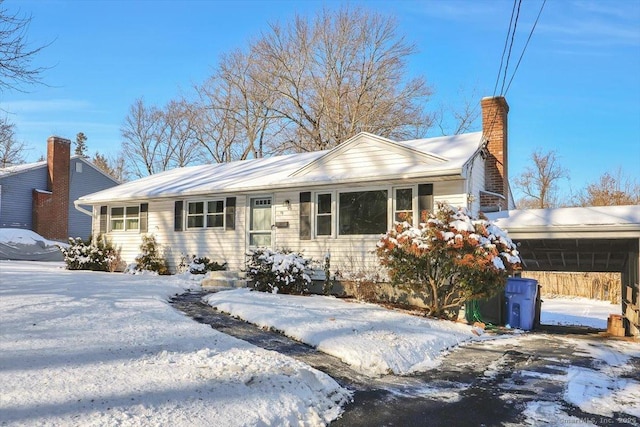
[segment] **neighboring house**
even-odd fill
[[[103,172],[82,156],[70,156],[70,140],[52,136],[48,140],[46,161],[13,166],[0,169],[0,228],[18,228],[32,230],[50,240],[66,241],[69,237],[89,238],[91,234],[91,218],[76,209],[73,202],[84,195],[116,186],[120,183]]]
[[[199,255],[226,262],[233,271],[243,269],[247,252],[256,247],[289,248],[319,261],[330,252],[332,269],[356,271],[374,268],[377,264],[373,251],[380,236],[392,227],[394,221],[405,220],[415,223],[439,201],[469,208],[473,212],[513,208],[507,180],[507,121],[508,105],[503,97],[482,99],[483,132],[444,137],[403,141],[394,141],[367,133],[360,133],[331,150],[176,169],[147,177],[80,198],[75,204],[92,205],[93,233],[104,233],[117,246],[125,262],[132,262],[138,253],[142,235],[153,234],[162,246],[171,269],[175,269],[184,256]]]

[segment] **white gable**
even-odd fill
[[[358,176],[363,177],[388,175],[393,176],[418,170],[422,170],[430,165],[437,166],[447,162],[447,159],[433,154],[421,152],[406,146],[402,146],[390,140],[372,134],[360,133],[294,173],[290,176],[295,178],[305,177],[311,179],[322,176],[342,177],[349,176]]]

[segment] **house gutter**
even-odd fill
[[[93,213],[84,208],[80,206],[79,201],[80,200],[76,200],[75,202],[74,200],[74,208],[80,212],[81,212],[91,217],[92,217]]]

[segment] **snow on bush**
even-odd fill
[[[188,267],[188,271],[192,274],[200,275],[205,274],[210,271],[219,271],[226,270],[228,264],[224,263],[220,264],[214,261],[212,261],[207,257],[198,257],[195,255],[193,255],[192,260]]]
[[[520,268],[520,260],[516,246],[508,236],[506,232],[485,218],[471,218],[464,209],[457,209],[441,202],[435,214],[430,212],[426,221],[415,228],[406,222],[396,224],[396,227],[385,234],[378,243],[376,251],[382,266],[386,267],[393,285],[422,293],[428,303],[427,314],[440,317],[455,317],[462,304],[469,299],[490,297],[504,287],[507,277]]]
[[[135,270],[140,271],[148,271],[155,272],[161,275],[166,275],[170,274],[167,263],[163,256],[161,255],[159,245],[153,235],[146,235],[142,237],[142,243],[140,246],[141,253],[135,258],[136,263]]]
[[[69,238],[69,247],[59,246],[63,254],[67,269],[72,270],[115,271],[121,261],[119,253],[108,240],[103,237],[93,238],[88,243],[79,238]]]
[[[303,258],[301,254],[292,252],[284,249],[279,252],[264,248],[265,249],[257,249],[251,253],[247,268],[247,276],[253,289],[264,292],[280,293],[287,294],[302,294],[306,293],[311,282],[311,279],[305,272],[311,261],[307,259]]]

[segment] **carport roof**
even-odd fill
[[[583,207],[548,209],[516,210],[491,213],[486,215],[509,232],[509,236],[518,243],[521,258],[525,269],[541,271],[576,271],[621,272],[630,256],[637,256],[640,242],[640,204],[629,206]]]

